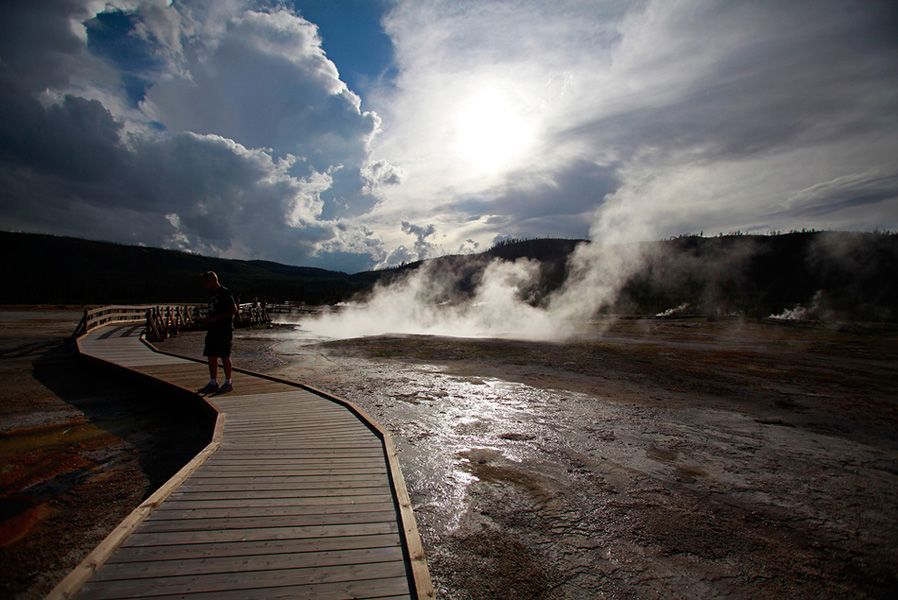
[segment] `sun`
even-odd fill
[[[461,102],[455,114],[452,148],[457,157],[473,172],[486,174],[497,174],[512,168],[532,150],[536,136],[536,121],[522,101],[495,89],[477,91]]]

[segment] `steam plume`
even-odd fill
[[[464,298],[454,291],[456,282],[454,275],[439,272],[434,263],[427,263],[404,278],[387,285],[377,285],[368,300],[349,304],[343,311],[327,313],[304,324],[313,334],[325,337],[342,338],[393,333],[561,341],[580,333],[597,311],[613,302],[627,278],[642,262],[641,250],[638,245],[624,243],[636,228],[615,205],[605,204],[592,229],[593,243],[579,245],[569,257],[568,276],[562,287],[542,302],[534,303],[532,294],[539,281],[540,262],[522,259],[513,262],[495,259],[486,266],[472,294]]]

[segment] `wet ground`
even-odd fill
[[[453,599],[510,598],[892,598],[898,593],[898,333],[894,329],[701,320],[625,320],[599,324],[567,344],[421,336],[386,336],[316,343],[295,326],[237,333],[237,364],[310,383],[356,402],[393,432],[439,598]],[[189,334],[164,343],[164,349],[196,355],[201,351],[202,334]]]
[[[133,509],[208,443],[212,429],[207,417],[195,409],[160,401],[159,394],[135,386],[132,380],[115,378],[79,360],[64,339],[72,334],[80,318],[80,311],[50,309],[28,310],[0,309],[0,481],[0,598],[42,598]]]

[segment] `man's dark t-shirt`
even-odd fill
[[[235,302],[231,293],[227,288],[220,287],[210,301],[208,307],[208,317],[212,317],[227,314],[226,318],[217,319],[208,323],[203,356],[222,357],[230,357],[233,335],[233,317],[232,308]]]
[[[227,318],[215,320],[208,324],[208,331],[219,333],[231,333],[233,330],[233,322],[232,307],[235,302],[233,296],[229,290],[222,285],[210,300],[208,307],[208,316],[211,317],[227,314]]]

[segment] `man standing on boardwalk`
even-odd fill
[[[214,294],[209,303],[207,316],[205,320],[207,331],[203,355],[207,357],[210,379],[207,385],[199,390],[200,394],[223,393],[232,391],[232,364],[230,359],[233,336],[233,319],[238,313],[238,308],[230,291],[219,283],[217,274],[211,270],[201,274],[204,287]],[[222,362],[226,379],[223,385],[219,386],[217,379],[218,361],[220,357]]]

